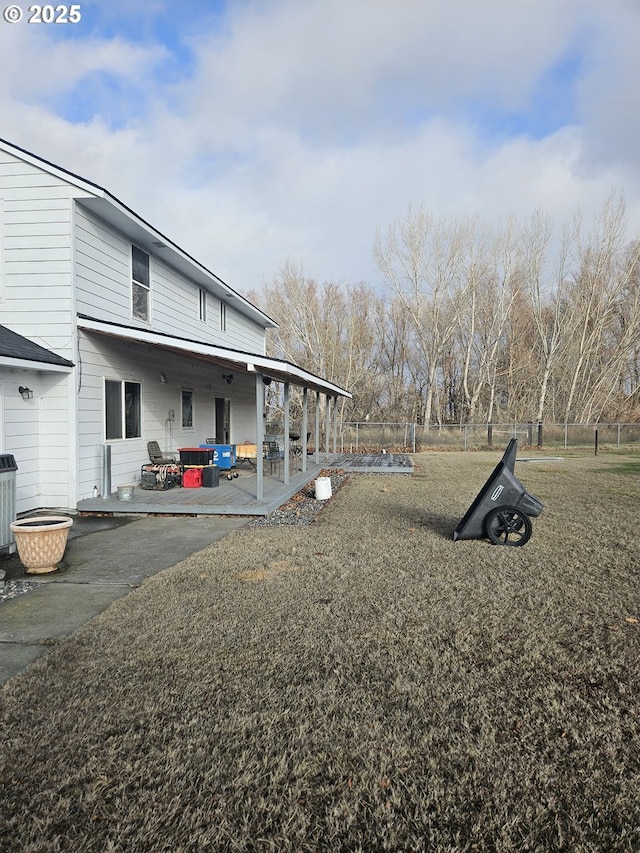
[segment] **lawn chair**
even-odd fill
[[[150,441],[146,443],[150,460],[153,465],[165,465],[176,464],[177,460],[174,454],[163,454],[160,448],[158,441]]]

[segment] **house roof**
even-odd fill
[[[108,336],[124,341],[135,342],[148,345],[171,352],[209,362],[223,368],[248,373],[260,373],[275,380],[309,388],[331,396],[351,398],[351,394],[344,389],[290,362],[179,337],[163,333],[145,330],[115,323],[101,321],[84,315],[78,315],[78,327],[83,330]]]
[[[0,364],[5,364],[16,361],[25,363],[29,362],[36,363],[35,365],[49,365],[60,368],[73,368],[74,363],[45,348],[4,326],[0,325]]]
[[[61,178],[84,192],[86,196],[76,198],[76,203],[94,213],[124,234],[150,254],[159,258],[224,301],[233,300],[234,309],[254,320],[265,328],[277,328],[277,323],[207,268],[137,214],[107,190],[95,183],[50,162],[0,137],[0,145],[14,155]]]

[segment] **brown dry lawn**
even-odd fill
[[[640,456],[565,456],[564,462],[517,463],[516,476],[546,505],[525,548],[494,547],[486,541],[451,542],[452,531],[497,461],[495,453],[420,453],[415,476],[353,475],[310,527],[245,528],[145,583],[0,690],[0,848],[6,853],[119,853],[209,851],[631,851],[640,850]]]

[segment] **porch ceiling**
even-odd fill
[[[163,333],[101,321],[79,314],[78,327],[82,330],[108,336],[124,341],[142,343],[166,351],[195,358],[218,366],[248,373],[258,373],[280,382],[285,382],[304,387],[335,397],[341,396],[348,398],[352,396],[349,392],[289,362],[173,336]]]

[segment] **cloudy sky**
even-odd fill
[[[587,219],[595,215],[613,188],[626,194],[631,235],[640,232],[640,3],[636,0],[173,0],[81,0],[79,23],[27,22],[37,8],[19,0],[22,19],[1,0],[6,19],[0,19],[0,136],[104,187],[238,290],[246,291],[272,279],[286,258],[299,262],[316,279],[377,283],[379,278],[371,257],[375,233],[420,204],[439,218],[479,214],[490,221],[512,213],[523,217],[540,208],[561,224],[578,206]]]

